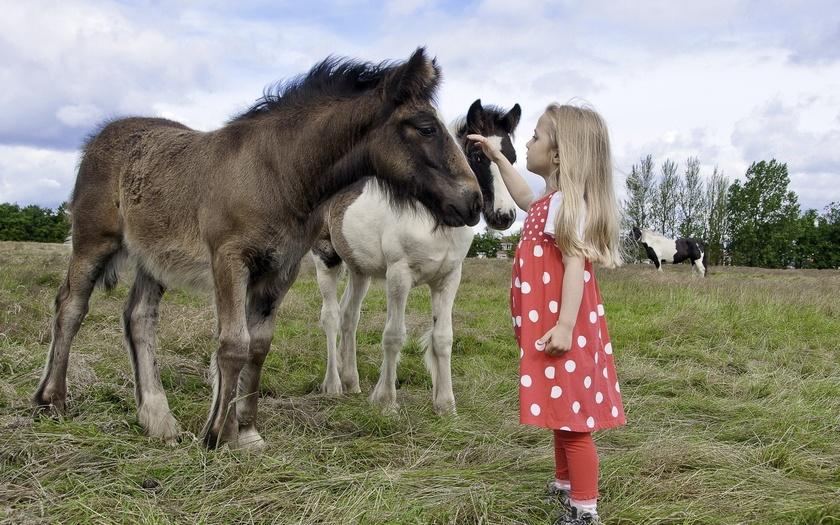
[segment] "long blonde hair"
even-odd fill
[[[563,201],[555,221],[555,242],[562,253],[581,256],[604,267],[612,268],[622,264],[619,239],[619,212],[613,186],[612,163],[608,130],[602,117],[590,107],[551,103],[545,110],[551,124],[550,137],[559,162],[552,161],[552,169],[547,183],[563,193]],[[584,211],[586,215],[582,240],[579,235],[579,220]]]

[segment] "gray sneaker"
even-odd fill
[[[603,524],[598,515],[593,515],[588,512],[580,512],[577,508],[573,507],[562,516],[561,515],[553,525],[603,525]]]

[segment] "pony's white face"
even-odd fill
[[[515,220],[517,208],[503,180],[498,166],[489,159],[477,145],[466,139],[466,134],[475,133],[485,136],[498,147],[511,164],[516,163],[516,153],[513,147],[511,138],[520,118],[521,110],[517,104],[509,111],[505,113],[495,107],[482,107],[480,100],[476,100],[470,107],[466,118],[456,131],[457,138],[465,153],[470,166],[477,177],[483,198],[482,213],[488,225],[495,230],[504,230],[510,227]]]

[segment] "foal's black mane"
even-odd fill
[[[496,105],[489,104],[487,105],[482,105],[482,109],[486,118],[498,124],[509,111]],[[467,117],[466,114],[457,119],[454,126],[455,128],[455,135],[459,137],[469,132],[467,128]],[[511,137],[513,137],[513,133],[511,133]]]
[[[265,89],[262,97],[245,112],[233,118],[231,122],[246,120],[267,114],[277,109],[296,106],[321,97],[342,98],[355,96],[378,86],[388,74],[401,64],[393,61],[384,61],[377,64],[331,56],[318,63],[307,73],[273,84]]]

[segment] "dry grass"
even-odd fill
[[[517,425],[517,354],[507,312],[508,262],[470,259],[456,305],[453,371],[459,414],[453,418],[435,418],[430,406],[430,380],[423,367],[417,339],[429,322],[428,291],[415,289],[410,298],[408,320],[411,337],[399,370],[401,411],[395,416],[380,415],[360,395],[333,399],[314,392],[324,373],[324,341],[316,324],[320,303],[311,268],[306,266],[282,308],[262,387],[260,429],[270,445],[263,455],[205,451],[190,436],[200,430],[209,401],[206,370],[213,347],[213,314],[205,297],[169,291],[161,309],[159,361],[172,408],[185,431],[183,442],[173,450],[144,438],[136,422],[129,361],[120,343],[119,316],[127,291],[125,280],[111,295],[95,292],[89,315],[74,344],[69,375],[71,410],[63,421],[31,417],[27,401],[38,380],[47,348],[53,296],[65,270],[68,247],[27,243],[0,243],[0,523],[117,523],[548,523],[556,508],[542,501],[542,484],[553,472],[549,432]],[[838,524],[840,515],[840,272],[714,268],[709,280],[692,279],[686,266],[657,275],[647,265],[600,272],[629,425],[595,435],[602,455],[602,515],[612,524]],[[374,284],[366,301],[359,333],[359,361],[363,392],[369,392],[377,379],[385,301],[381,284]]]

